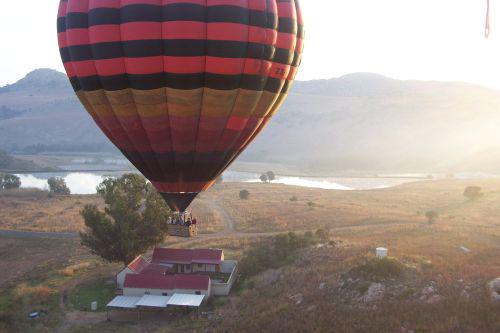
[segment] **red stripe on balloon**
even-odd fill
[[[297,42],[296,46],[295,51],[300,52],[303,50],[304,44],[304,39],[301,38],[297,38]]]
[[[61,1],[59,5],[58,14],[57,18],[64,17],[65,17],[67,13],[67,7],[68,3],[65,1]]]
[[[278,2],[278,14],[280,18],[291,18],[295,19],[296,17],[296,10],[294,5],[290,2]]]
[[[120,8],[120,0],[90,0],[89,3],[89,10],[91,10],[97,8]]]
[[[294,50],[295,48],[297,38],[295,34],[285,33],[278,33],[277,41],[275,45],[278,49],[279,48],[290,50]]]
[[[89,1],[68,1],[67,9],[67,13],[87,13],[89,8]]]
[[[155,57],[129,58],[122,57],[118,58],[68,62],[64,64],[69,76],[87,77],[96,75],[105,76],[112,76],[124,74],[154,74],[164,72],[178,74],[194,74],[207,72],[208,73],[224,75],[255,75],[283,79],[290,66],[265,60],[246,58],[191,57],[175,57],[157,56]]]

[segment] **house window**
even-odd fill
[[[145,295],[150,295],[150,293],[151,292],[147,291],[146,290]]]
[[[162,293],[162,296],[168,296],[168,293]]]
[[[196,291],[195,294],[197,295],[201,295],[201,292],[200,291]]]
[[[202,264],[198,264],[198,268],[202,269],[201,268],[204,266]]]

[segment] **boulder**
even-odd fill
[[[368,289],[367,293],[360,299],[364,302],[367,303],[382,299],[384,297],[386,288],[383,284],[379,283],[372,283]]]
[[[490,281],[488,285],[489,287],[492,299],[495,302],[500,303],[500,278],[493,279],[495,280]]]

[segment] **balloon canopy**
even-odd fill
[[[256,137],[283,103],[301,60],[304,30],[298,0],[61,0],[58,17],[58,37],[61,57],[72,86],[83,105],[103,132],[163,196],[171,208],[183,212],[200,192],[209,188],[217,178]]]

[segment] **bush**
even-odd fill
[[[477,186],[468,186],[464,191],[463,195],[470,200],[475,200],[483,196],[482,189],[481,187]]]
[[[71,194],[70,190],[67,186],[65,180],[62,178],[57,177],[53,177],[48,179],[48,183],[50,191],[50,193],[58,195],[69,195]]]
[[[266,244],[258,244],[246,251],[244,256],[240,263],[240,271],[243,277],[249,277],[255,275],[268,269],[281,267],[289,263],[293,260],[298,250],[305,248],[317,243],[317,240],[312,232],[307,232],[302,235],[292,232],[280,234],[272,238],[271,242]]]
[[[325,242],[329,241],[330,237],[329,232],[329,230],[322,229],[318,229],[316,232],[316,236],[319,241],[324,243]]]
[[[351,270],[351,274],[357,277],[360,277],[374,281],[378,281],[391,278],[396,278],[402,275],[404,271],[404,265],[398,261],[394,259],[385,257],[387,258],[370,258],[365,260]]]
[[[239,195],[240,199],[245,200],[249,199],[250,193],[248,190],[241,190],[239,193]]]
[[[297,196],[294,196],[289,199],[291,202],[297,202],[299,200]]]

